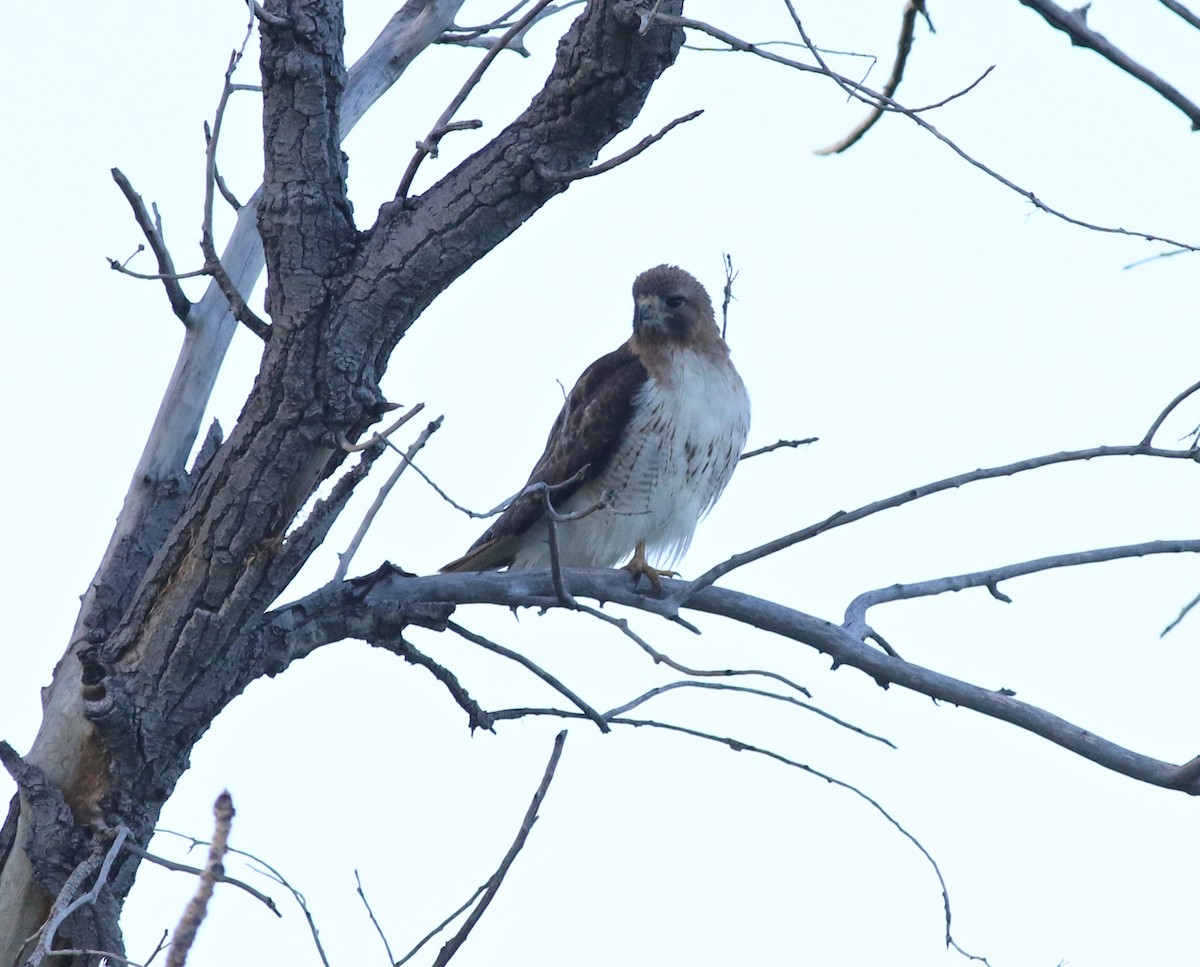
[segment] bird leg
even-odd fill
[[[633,578],[635,588],[639,578],[644,575],[648,578],[656,593],[661,593],[661,578],[666,577],[676,577],[679,573],[671,570],[660,570],[649,565],[646,556],[644,540],[638,540],[633,558],[622,569],[630,572]]]

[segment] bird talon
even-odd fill
[[[669,578],[678,576],[678,572],[671,570],[653,568],[648,562],[645,555],[645,541],[639,541],[632,559],[622,569],[627,571],[633,576],[633,586],[636,588],[641,577],[646,576],[656,593],[661,593],[661,579],[665,577]]]

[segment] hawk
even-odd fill
[[[705,289],[692,275],[673,265],[661,265],[639,274],[633,286],[633,334],[623,345],[589,365],[568,395],[526,485],[547,484],[558,515],[583,514],[555,525],[560,565],[566,567],[611,567],[632,555],[626,567],[636,578],[644,573],[657,588],[661,577],[675,573],[650,566],[646,554],[668,563],[678,559],[688,547],[697,524],[728,484],[747,438],[750,416],[749,397],[715,321],[712,303]],[[550,567],[549,530],[541,492],[522,492],[463,556],[440,568],[444,572]]]

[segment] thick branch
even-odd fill
[[[1191,121],[1192,130],[1200,130],[1200,107],[1188,99],[1179,91],[1143,65],[1135,61],[1114,45],[1105,37],[1089,27],[1086,22],[1087,4],[1069,11],[1048,0],[1019,0],[1022,4],[1035,11],[1052,26],[1068,35],[1073,45],[1087,48],[1095,51],[1115,66],[1143,83],[1181,110]]]
[[[105,554],[84,596],[69,651],[57,665],[53,684],[44,692],[44,722],[27,757],[70,797],[93,781],[100,755],[81,709],[79,649],[108,637],[129,604],[150,563],[179,517],[193,483],[184,470],[224,356],[237,327],[224,296],[215,281],[190,311],[181,351]],[[344,136],[422,51],[450,26],[462,0],[408,0],[349,74],[340,120],[340,133]],[[9,823],[0,838],[0,964],[12,961],[21,942],[36,929],[38,912],[50,899],[37,883],[21,848],[29,833],[29,816],[23,808],[17,823]],[[256,224],[260,191],[242,208],[219,261],[243,297],[249,293],[262,271],[263,257]],[[220,457],[206,464],[211,472]]]
[[[1162,787],[1200,796],[1200,770],[1189,764],[1177,765],[1132,751],[1006,693],[977,686],[880,652],[862,642],[849,630],[776,603],[725,589],[709,587],[695,593],[686,601],[689,609],[718,615],[807,645],[831,657],[836,665],[856,667],[881,685],[894,684],[1008,722],[1118,773]],[[255,637],[272,642],[285,664],[331,642],[347,638],[367,638],[430,608],[481,602],[506,607],[560,607],[549,570],[528,570],[506,573],[443,574],[412,578],[386,565],[373,575],[355,581],[328,586],[267,616]],[[565,573],[576,596],[587,597],[670,617],[674,612],[672,601],[643,596],[632,589],[627,574],[621,571],[569,569]],[[664,588],[676,592],[686,587],[682,582],[664,581]]]

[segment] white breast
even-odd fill
[[[661,565],[676,561],[688,547],[697,524],[726,487],[744,447],[749,427],[749,400],[742,381],[729,361],[681,348],[673,360],[666,379],[651,378],[635,400],[632,418],[618,449],[600,477],[581,487],[559,510],[574,513],[598,503],[607,492],[613,494],[612,504],[579,520],[557,525],[560,559],[563,566],[612,567],[631,555],[638,541],[645,540],[650,556]],[[544,524],[538,540],[526,542],[512,567],[544,567],[550,564]]]

